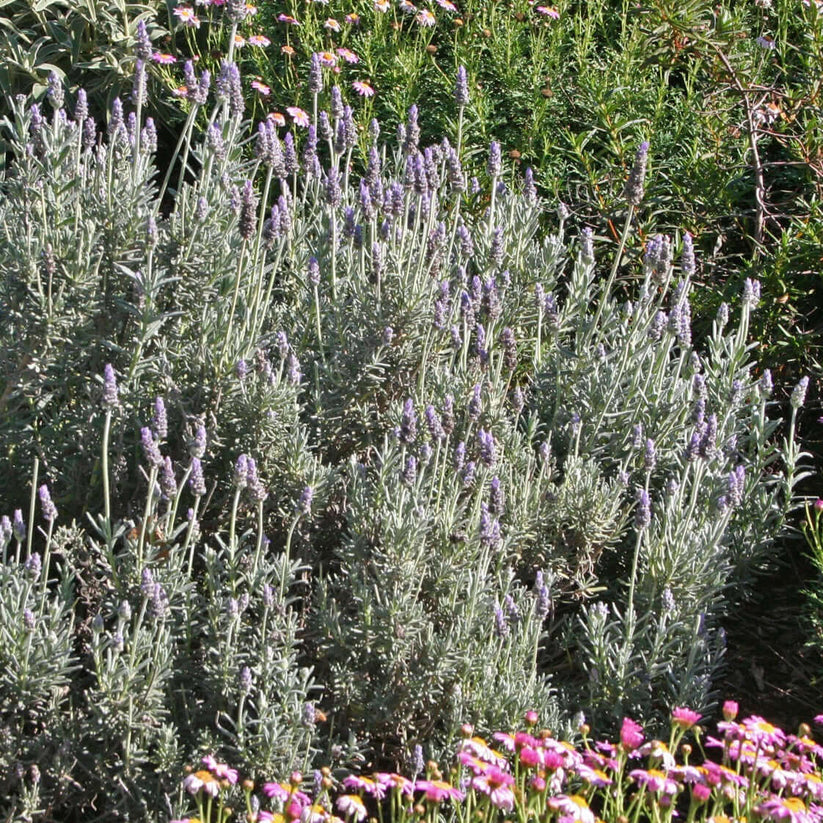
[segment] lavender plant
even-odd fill
[[[251,772],[308,767],[321,744],[338,763],[359,752],[396,761],[417,745],[442,753],[465,720],[485,729],[511,723],[530,706],[557,725],[583,705],[595,715],[653,717],[661,695],[705,709],[722,649],[723,612],[767,559],[803,470],[793,431],[800,389],[782,442],[768,414],[768,380],[755,380],[748,329],[758,285],[749,281],[735,325],[720,316],[705,351],[692,348],[689,291],[695,258],[687,235],[676,266],[667,237],[653,239],[635,283],[623,282],[620,253],[601,279],[591,231],[567,241],[567,215],[547,234],[531,174],[512,180],[494,143],[487,160],[491,191],[468,179],[449,140],[423,146],[414,106],[395,145],[379,142],[379,128],[360,141],[350,108],[321,112],[303,140],[267,120],[252,131],[244,118],[237,67],[227,58],[213,87],[204,73],[189,88],[191,111],[210,110],[208,130],[195,140],[192,116],[180,142],[182,173],[176,186],[156,173],[152,127],[142,120],[140,80],[131,113],[115,101],[105,138],[88,118],[58,107],[51,116],[20,99],[7,126],[15,156],[0,199],[0,217],[11,242],[0,249],[3,384],[2,436],[8,507],[26,508],[19,496],[33,463],[28,524],[3,525],[5,575],[3,628],[25,650],[32,614],[47,610],[58,654],[26,658],[36,671],[2,685],[2,764],[8,765],[10,810],[85,808],[105,795],[107,815],[173,813],[174,774],[204,746],[219,750]],[[647,146],[627,187],[624,239],[634,230]],[[39,729],[60,729],[63,749],[19,723],[22,704]],[[33,606],[31,576],[37,552],[43,564]],[[37,489],[45,520],[39,531],[32,524]],[[44,703],[43,683],[70,686]]]

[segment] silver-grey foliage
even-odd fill
[[[158,191],[152,148],[117,105],[106,138],[59,109],[49,116],[19,100],[7,129],[14,156],[0,196],[0,334],[2,489],[6,508],[30,512],[3,526],[0,604],[0,774],[7,774],[3,804],[17,813],[97,806],[100,814],[174,815],[180,769],[209,748],[261,778],[310,765],[321,747],[338,763],[362,750],[399,762],[421,743],[428,754],[442,752],[464,721],[489,731],[533,707],[554,727],[583,707],[588,716],[652,716],[671,701],[705,710],[723,650],[722,617],[767,559],[800,475],[793,417],[778,439],[765,381],[756,379],[747,328],[757,289],[750,283],[735,326],[720,322],[699,352],[692,346],[689,295],[693,256],[677,266],[669,239],[655,238],[628,301],[599,274],[591,232],[567,240],[565,210],[557,233],[541,230],[542,205],[529,181],[511,188],[493,150],[489,199],[460,170],[459,146],[418,147],[416,112],[410,113],[406,140],[395,150],[352,131],[300,155],[304,168],[267,161],[279,137],[266,125],[253,160],[238,147],[251,128],[226,101],[201,142],[190,139],[199,100],[193,102],[183,156],[191,180],[167,197],[170,174]],[[36,491],[46,480],[58,514],[36,510]],[[353,169],[358,155],[367,171],[362,182]]]

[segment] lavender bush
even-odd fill
[[[299,136],[266,120],[248,134],[236,67],[226,60],[216,78],[191,71],[189,123],[180,145],[185,175],[176,184],[155,171],[153,125],[143,119],[139,65],[132,113],[115,100],[104,138],[79,106],[47,114],[21,98],[6,125],[14,155],[0,201],[0,217],[11,242],[0,247],[2,333],[4,500],[21,515],[3,523],[2,630],[12,641],[0,688],[0,759],[10,813],[96,808],[103,815],[174,813],[180,804],[175,775],[202,748],[213,748],[254,775],[309,765],[321,746],[335,764],[367,755],[398,761],[419,745],[439,755],[467,720],[484,729],[503,726],[536,705],[550,725],[561,726],[583,705],[594,718],[631,714],[653,723],[657,706],[671,702],[707,709],[723,648],[722,617],[768,558],[802,472],[793,429],[800,387],[786,428],[769,416],[770,379],[755,373],[748,330],[759,287],[750,280],[733,323],[725,306],[703,351],[692,347],[689,293],[695,262],[690,238],[653,237],[639,270],[623,268],[622,250],[642,207],[645,145],[627,187],[623,244],[601,279],[591,231],[570,237],[563,207],[554,233],[540,229],[545,210],[530,176],[512,181],[492,143],[485,187],[462,172],[460,142],[422,146],[415,107],[394,141],[381,141],[377,123],[362,135],[347,106],[323,114]],[[201,140],[190,128],[200,108],[212,121]]]

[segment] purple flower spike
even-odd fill
[[[57,510],[50,496],[48,485],[44,484],[37,490],[41,505],[43,517],[47,522],[52,523],[57,517]]]
[[[306,486],[301,493],[298,503],[298,510],[305,515],[310,514],[314,495],[314,492],[311,486]]]
[[[624,195],[630,206],[638,206],[644,197],[644,186],[649,146],[649,141],[643,141],[637,151],[634,163],[628,179],[625,186]]]
[[[454,91],[455,102],[461,107],[467,106],[470,100],[467,72],[463,65],[458,67]]]
[[[638,487],[636,496],[637,502],[637,507],[635,513],[635,527],[639,530],[644,530],[650,525],[651,519],[651,509],[649,496],[645,489]]]
[[[500,144],[496,141],[492,141],[489,148],[489,155],[487,165],[487,170],[490,177],[495,178],[501,174],[502,168],[502,160]]]
[[[114,369],[111,364],[107,364],[104,368],[104,388],[102,401],[104,408],[112,409],[116,408],[119,404],[117,383]]]
[[[163,459],[160,453],[157,443],[154,438],[152,431],[148,426],[141,429],[141,441],[145,456],[148,463],[151,468],[160,468],[163,464]]]

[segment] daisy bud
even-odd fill
[[[728,722],[734,721],[738,715],[739,707],[737,702],[730,700],[728,700],[723,703],[722,712],[724,719]]]

